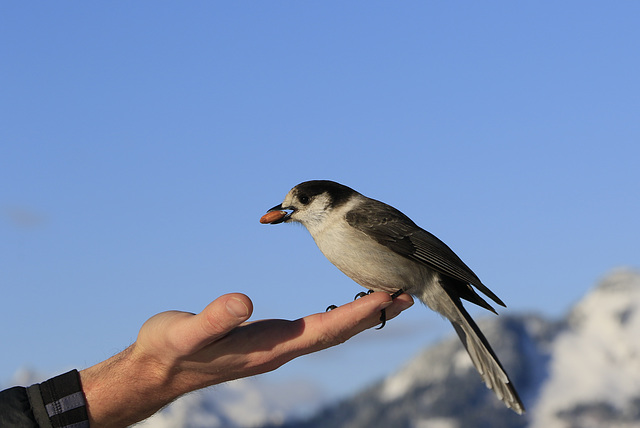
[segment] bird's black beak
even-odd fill
[[[268,210],[266,215],[262,217],[261,222],[271,224],[278,224],[287,221],[293,213],[292,209],[288,207],[284,207],[280,204],[275,206]],[[268,214],[274,212],[286,212],[285,215],[275,217],[272,221],[269,217]]]

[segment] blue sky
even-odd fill
[[[185,2],[37,3],[5,2],[0,5],[0,319],[0,381],[6,383],[21,366],[54,374],[70,367],[88,367],[132,343],[141,324],[154,313],[171,309],[198,311],[221,293],[246,292],[255,304],[254,318],[297,318],[349,300],[361,289],[324,259],[303,227],[259,225],[258,218],[299,181],[330,178],[391,204],[446,242],[510,307],[502,313],[524,310],[559,317],[601,277],[618,266],[639,267],[640,219],[640,34],[637,3],[563,2],[321,2]],[[295,362],[272,376],[311,378],[333,393],[344,393],[396,368],[432,340],[451,333],[449,324],[418,304],[379,332],[369,332],[337,349]]]

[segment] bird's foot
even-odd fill
[[[386,310],[382,308],[381,313],[379,321],[380,319],[381,325],[375,329],[379,330],[382,329],[386,324]],[[404,292],[403,289],[400,289],[390,295],[392,300],[393,300],[399,296]]]
[[[331,305],[329,306],[328,306],[325,312],[327,312],[335,309],[338,307],[335,305]]]

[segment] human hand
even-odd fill
[[[312,315],[293,321],[277,319],[246,322],[253,310],[252,302],[247,296],[237,293],[228,294],[218,298],[198,314],[175,311],[164,312],[149,319],[140,330],[137,341],[128,349],[106,361],[81,372],[81,378],[87,402],[92,427],[105,426],[126,426],[146,418],[182,394],[208,386],[273,370],[296,357],[336,345],[379,323],[380,311],[386,307],[387,319],[393,318],[413,303],[411,296],[404,294],[392,300],[387,293],[375,292],[331,311]]]

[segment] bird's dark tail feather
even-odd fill
[[[459,318],[460,322],[450,320],[453,326],[471,358],[474,365],[482,377],[488,388],[493,389],[499,399],[503,401],[506,405],[520,415],[526,411],[520,399],[509,378],[487,340],[477,325],[462,305],[461,301],[455,298],[451,298],[460,315]]]

